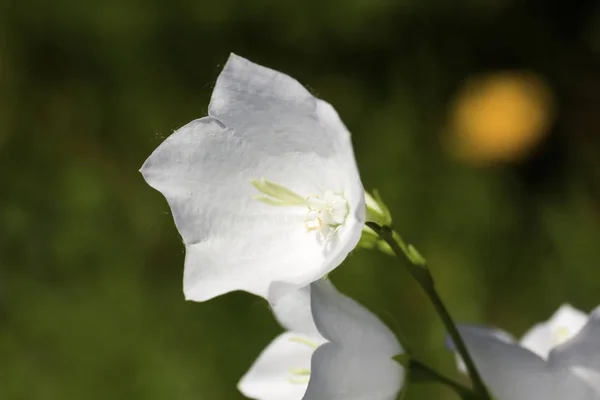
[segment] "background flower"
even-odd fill
[[[289,292],[277,298],[278,302],[272,305],[277,318],[288,331],[279,336],[263,351],[237,386],[247,397],[260,400],[340,400],[344,399],[391,400],[396,398],[404,383],[404,369],[391,358],[403,351],[394,335],[378,318],[353,300],[338,292],[329,281],[321,280],[299,290]]]
[[[319,333],[313,321],[310,305],[310,297],[311,287],[307,286],[297,290],[287,291],[284,296],[279,296],[277,304],[273,304],[274,315],[286,331],[271,342],[262,352],[238,384],[238,388],[246,397],[259,400],[298,400],[302,399],[307,389],[310,375],[311,358],[315,350],[326,341]]]
[[[460,326],[460,330],[479,370],[484,380],[498,400],[560,400],[564,399],[593,400],[600,399],[600,330],[600,307],[593,311],[589,317],[567,305],[563,305],[548,322],[538,324],[527,333],[518,345],[509,335],[501,331],[465,325]]]
[[[404,369],[392,357],[401,354],[403,350],[393,332],[373,314],[350,298],[338,292],[329,281],[319,281],[311,284],[311,309],[316,326],[323,337],[329,341],[318,348],[313,355],[311,366],[311,377],[304,400],[319,400],[323,399],[334,400],[395,400],[404,384]]]

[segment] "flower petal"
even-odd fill
[[[265,155],[280,156],[283,150],[290,153],[313,153],[320,158],[327,159],[347,151],[350,143],[349,134],[343,124],[337,122],[330,112],[334,109],[317,112],[317,99],[306,90],[299,82],[287,75],[269,68],[254,63],[235,54],[231,54],[216,82],[209,107],[209,115],[219,120],[234,131],[241,132],[262,146]],[[328,118],[322,121],[322,117]]]
[[[311,311],[310,286],[308,285],[298,289],[287,291],[277,298],[277,302],[271,302],[271,306],[276,318],[281,325],[289,331],[301,333],[313,336],[321,337],[315,325]]]
[[[582,367],[590,371],[594,371],[600,375],[600,306],[590,313],[586,324],[579,332],[576,336],[557,347],[551,352],[549,361],[552,365],[574,367]]]
[[[304,340],[313,341],[311,337],[288,332],[279,336],[262,352],[249,370],[242,378],[238,384],[238,389],[247,397],[260,400],[301,400],[308,386],[308,379],[303,380],[307,377],[296,377],[291,373],[295,370],[308,370],[311,365],[311,357],[315,348],[294,340],[299,337]]]
[[[325,251],[327,255],[326,267],[320,275],[310,280],[300,279],[295,287],[301,287],[328,273],[340,264],[359,241],[366,214],[364,191],[357,168],[349,132],[334,109],[330,104],[311,95],[299,82],[287,75],[254,63],[232,53],[215,85],[208,113],[236,132],[242,132],[248,140],[248,146],[255,150],[260,150],[265,158],[309,153],[309,159],[295,165],[296,170],[294,175],[303,177],[290,183],[290,175],[276,180],[271,170],[261,176],[290,188],[298,193],[308,196],[330,190],[344,195],[351,211],[346,222],[337,233],[335,243],[331,243]]]
[[[374,356],[390,358],[403,352],[402,348],[394,334],[378,317],[350,298],[342,294],[327,280],[321,280],[311,284],[311,307],[314,320],[319,332],[329,341],[356,351],[364,349]]]
[[[404,370],[398,363],[391,359],[370,352],[366,349],[359,349],[347,348],[335,343],[326,343],[317,349],[312,357],[311,370],[311,379],[303,400],[396,400],[404,381]]]
[[[208,117],[197,120],[181,128],[161,144],[146,162],[141,170],[148,183],[167,198],[187,249],[183,291],[189,300],[203,301],[234,290],[244,290],[267,298],[270,283],[279,282],[298,287],[304,286],[321,277],[339,265],[358,242],[364,222],[364,196],[348,132],[331,106],[315,98],[296,81],[286,75],[252,63],[233,54],[218,79],[212,98]],[[302,207],[274,207],[253,199],[257,192],[250,182],[262,178],[277,183],[303,197],[322,196],[326,190],[342,194],[348,202],[350,213],[332,239],[323,244],[317,238],[317,232],[308,232],[304,224],[308,210]]]
[[[506,342],[503,338],[499,338],[493,331],[489,332],[481,329],[474,329],[470,326],[460,326],[459,330],[476,365],[484,381],[490,390],[498,400],[516,400],[553,399],[552,380],[545,361],[535,354],[515,344]]]
[[[497,339],[506,343],[514,343],[514,338],[507,332],[497,328],[492,328],[480,325],[468,324],[461,324],[462,329],[469,329],[473,334],[478,333],[476,334],[497,338]],[[446,338],[446,347],[451,351],[455,352],[455,357],[457,368],[461,373],[467,374],[468,372],[465,364],[463,359],[456,351],[456,345],[449,334]]]
[[[571,373],[577,377],[581,381],[585,384],[586,388],[585,390],[588,397],[577,397],[585,400],[585,398],[597,400],[600,399],[600,372],[580,366],[576,366],[571,368]]]
[[[546,359],[552,349],[563,341],[578,333],[587,320],[587,315],[565,303],[560,307],[548,321],[536,325],[525,334],[521,340],[522,347],[526,348]]]
[[[582,400],[600,400],[600,381],[598,381],[600,375],[592,371],[588,371],[582,368],[553,370],[553,377],[552,381],[554,386],[552,391],[553,395],[552,399],[557,400],[571,399]]]
[[[243,290],[267,298],[269,285],[272,280],[304,280],[308,274],[319,275],[323,262],[322,250],[302,228],[293,224],[283,227],[274,222],[268,224],[266,220],[261,228],[258,222],[255,227],[238,224],[230,224],[232,230],[237,229],[242,232],[230,233],[228,237],[218,237],[187,246],[184,276],[184,292],[188,300],[203,301],[234,290]]]
[[[269,68],[256,64],[244,58],[232,53],[217,80],[211,99],[209,107],[209,115],[218,119],[232,129],[259,135],[269,134],[277,138],[272,132],[260,132],[260,128],[269,127],[279,131],[282,127],[296,129],[305,135],[301,128],[292,126],[291,122],[309,123],[308,118],[314,114],[315,98],[296,80],[287,75]],[[313,147],[308,141],[303,143],[302,138],[292,142],[295,151],[312,151]],[[284,146],[291,143],[279,143]]]
[[[543,358],[547,358],[553,346],[552,336],[550,328],[547,323],[538,323],[525,333],[520,342],[521,346],[533,352]]]
[[[209,108],[209,115],[216,118],[229,128],[245,136],[248,140],[248,146],[261,152],[266,157],[307,153],[312,155],[311,160],[304,165],[297,165],[298,169],[296,175],[304,175],[304,182],[314,184],[320,192],[328,190],[345,195],[357,221],[364,223],[364,193],[356,165],[349,132],[332,106],[328,103],[313,96],[296,80],[285,74],[254,63],[232,53],[217,81]],[[298,193],[315,194],[310,192],[309,188],[293,187],[285,180],[277,180],[267,174],[265,178],[290,188]]]
[[[319,278],[330,265],[325,263],[325,251],[315,238],[307,232],[304,226],[305,211],[291,207],[273,207],[252,199],[256,192],[250,182],[258,173],[251,173],[262,161],[247,156],[242,138],[237,137],[215,120],[209,117],[192,122],[180,129],[164,141],[147,160],[141,170],[147,182],[165,196],[170,204],[177,227],[187,248],[185,267],[184,292],[189,300],[203,301],[233,290],[245,290],[266,298],[271,281],[309,282]],[[293,162],[276,167],[277,171],[293,177]]]

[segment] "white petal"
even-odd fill
[[[563,400],[567,399],[582,400],[600,400],[600,395],[599,387],[600,381],[597,380],[600,376],[594,372],[586,370],[582,368],[564,368],[562,369],[552,368],[552,381],[553,385],[552,390],[553,395],[552,400]]]
[[[335,343],[326,343],[317,349],[312,358],[311,369],[311,378],[304,400],[396,400],[404,381],[404,369],[392,359],[368,352],[367,348],[358,350],[344,347]]]
[[[292,381],[294,377],[292,373],[293,369],[309,369],[314,348],[303,343],[299,343],[293,339],[299,337],[310,342],[313,338],[295,333],[287,332],[277,337],[260,355],[250,369],[238,383],[238,389],[247,397],[260,400],[301,400],[308,386],[308,381],[301,383]]]
[[[203,301],[234,290],[243,290],[267,298],[269,285],[272,280],[303,280],[309,274],[319,275],[324,260],[322,252],[312,237],[308,236],[299,224],[290,224],[282,226],[275,222],[269,225],[265,222],[262,227],[257,223],[255,227],[246,228],[239,222],[229,224],[232,230],[225,238],[220,236],[187,246],[184,277],[184,292],[188,300]]]
[[[276,301],[271,303],[274,314],[279,323],[289,331],[298,332],[312,336],[321,337],[315,325],[311,311],[310,286],[308,285],[298,289],[287,291],[280,296],[278,296]]]
[[[249,182],[261,174],[250,172],[263,161],[248,156],[243,140],[211,118],[203,118],[186,125],[164,141],[142,167],[142,173],[149,184],[164,194],[170,204],[176,224],[187,247],[184,283],[184,291],[188,299],[202,301],[233,290],[244,290],[266,297],[271,281],[309,282],[318,278],[329,265],[325,263],[327,255],[321,245],[304,228],[305,213],[302,209],[269,206],[252,198],[257,192]],[[293,165],[282,164],[277,171],[287,177],[294,177]],[[350,251],[340,245],[338,250]]]
[[[508,343],[495,335],[480,329],[474,329],[469,326],[460,326],[459,330],[478,369],[484,381],[490,390],[498,400],[532,400],[553,399],[552,380],[545,361],[535,354],[513,343]]]
[[[322,336],[328,340],[339,345],[346,346],[354,351],[365,349],[372,355],[390,358],[401,353],[402,349],[394,334],[378,317],[350,298],[338,292],[328,280],[321,280],[311,284],[311,307],[314,320],[317,327]]]
[[[566,304],[560,307],[548,321],[536,325],[524,335],[521,341],[521,345],[539,355],[543,358],[548,358],[549,353],[554,347],[578,333],[587,320],[587,316],[582,312],[573,308],[570,305]]]
[[[280,156],[284,153],[307,153],[323,160],[353,155],[350,140],[349,133],[331,106],[315,98],[296,80],[283,73],[256,64],[232,53],[218,78],[209,107],[209,115],[219,120],[229,128],[246,136],[253,146],[259,146],[265,156]],[[322,188],[342,193],[344,187],[330,187]],[[316,180],[327,179],[329,172],[319,175]],[[354,171],[345,171],[343,176]],[[281,184],[270,177],[264,177]]]
[[[311,268],[318,269],[323,262],[324,256],[321,247],[307,235],[302,223],[304,215],[293,208],[270,207],[251,198],[257,192],[250,182],[253,177],[243,166],[251,169],[256,160],[244,157],[244,147],[241,140],[212,118],[208,117],[191,122],[166,139],[153,153],[144,164],[141,171],[148,183],[163,194],[170,204],[175,222],[187,247],[184,278],[184,291],[188,299],[202,301],[233,290],[245,290],[265,297],[271,280],[292,277]]]
[[[217,80],[211,99],[209,107],[209,115],[215,117],[232,129],[246,132],[250,135],[256,135],[260,136],[268,134],[274,139],[273,147],[278,154],[280,147],[291,146],[292,151],[312,152],[314,147],[310,142],[302,139],[309,137],[312,133],[303,131],[302,125],[309,124],[309,117],[314,116],[315,98],[299,82],[287,75],[274,70],[254,63],[232,53]],[[299,133],[299,137],[293,138],[291,143],[282,141],[280,137],[270,132],[263,132],[261,128],[272,128],[276,132],[291,129]]]
[[[554,345],[553,343],[551,331],[547,323],[539,323],[526,332],[520,342],[521,346],[533,352],[543,358],[546,359]]]
[[[162,192],[169,202],[177,225],[187,249],[183,291],[190,300],[203,301],[233,290],[244,290],[265,297],[272,282],[279,282],[301,287],[321,277],[339,265],[358,242],[364,222],[364,196],[348,132],[331,106],[315,98],[292,78],[232,55],[219,78],[210,104],[209,117],[194,121],[180,129],[164,141],[142,167],[142,173],[150,185]],[[343,194],[349,205],[350,213],[331,241],[322,246],[316,238],[316,232],[307,232],[304,223],[308,210],[298,207],[273,207],[253,199],[257,192],[250,182],[262,178],[275,182],[305,197],[313,195],[322,196],[327,190]]]
[[[549,360],[552,365],[564,367],[582,367],[586,370],[600,374],[600,307],[597,307],[590,315],[584,327],[571,339],[556,348],[551,352]]]
[[[337,233],[335,243],[331,243],[325,250],[327,259],[319,276],[311,275],[309,279],[288,280],[284,283],[295,283],[297,288],[303,286],[331,271],[340,264],[359,241],[366,214],[364,194],[353,151],[349,132],[334,109],[330,104],[311,95],[299,82],[285,74],[254,63],[232,53],[218,79],[212,96],[209,113],[234,131],[243,133],[252,148],[261,151],[264,157],[288,156],[299,154],[308,154],[309,158],[295,165],[297,179],[290,184],[290,176],[276,179],[273,171],[263,174],[264,178],[285,186],[303,195],[322,194],[328,190],[344,195],[351,211],[346,222]]]
[[[514,338],[507,332],[497,328],[493,328],[477,325],[465,324],[461,324],[461,328],[464,330],[468,329],[473,334],[478,333],[476,334],[487,336],[494,337],[503,342],[508,343],[514,343]],[[455,352],[455,358],[457,369],[462,373],[467,374],[468,372],[466,365],[464,361],[458,352],[456,352],[456,347],[449,335],[446,340],[448,349]]]
[[[263,175],[267,179],[283,185],[301,194],[306,191],[309,196],[312,189],[322,193],[327,190],[345,194],[354,218],[363,226],[365,213],[364,193],[356,165],[349,132],[331,105],[313,96],[296,80],[285,74],[254,63],[232,53],[215,85],[209,108],[209,114],[248,139],[248,145],[254,150],[260,150],[264,157],[289,156],[295,154],[310,154],[310,160],[305,160],[304,165],[298,163],[296,175],[303,176],[302,180],[307,187],[295,182],[295,187],[284,180],[278,180],[269,175]]]
[[[322,127],[325,132],[337,132],[336,138],[336,142],[333,146],[337,148],[336,153],[336,159],[339,164],[337,174],[339,180],[343,181],[346,189],[344,193],[348,201],[351,210],[356,210],[355,217],[359,222],[364,223],[366,211],[364,189],[360,180],[356,162],[354,156],[349,132],[341,120],[338,114],[330,104],[317,98],[317,104],[316,111]],[[352,151],[345,151],[348,147]],[[347,133],[344,136],[343,132]]]
[[[587,390],[591,399],[600,399],[600,372],[590,369],[583,367],[577,366],[571,368],[572,374],[579,378],[579,379],[587,384]]]

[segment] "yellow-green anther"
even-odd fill
[[[255,200],[257,200],[272,206],[282,207],[283,206],[289,206],[289,204],[283,202],[272,197],[270,197],[266,195],[259,194],[252,197]]]
[[[264,178],[257,180],[251,180],[252,185],[263,194],[254,196],[255,199],[274,206],[307,206],[307,200],[303,197],[289,189],[276,183],[269,181]]]
[[[314,349],[318,348],[319,346],[318,344],[311,341],[305,338],[301,337],[290,337],[289,340],[291,342],[302,344],[306,345]]]
[[[287,378],[289,382],[295,384],[305,384],[309,382],[311,373],[310,369],[302,368],[291,368],[289,371],[292,376],[292,377]]]
[[[279,207],[293,206],[296,207],[302,207],[306,209],[306,216],[304,220],[304,226],[307,232],[318,232],[320,240],[327,240],[336,233],[338,229],[345,221],[350,211],[348,203],[343,194],[328,190],[320,195],[316,194],[311,194],[304,197],[283,186],[268,180],[262,178],[258,180],[250,180],[251,184],[261,193],[252,197],[257,200],[269,205]]]
[[[290,368],[290,373],[294,375],[301,376],[309,376],[311,372],[310,369],[304,368],[292,368],[291,370]]]

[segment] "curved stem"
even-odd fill
[[[381,239],[385,241],[392,249],[398,258],[404,258],[408,260],[407,268],[409,272],[421,286],[431,300],[436,311],[440,317],[455,345],[458,352],[462,357],[472,381],[474,390],[482,400],[491,400],[491,397],[480,376],[463,340],[452,318],[438,294],[432,277],[426,265],[425,261],[411,246],[407,246],[402,240],[400,236],[390,228],[386,226],[382,227],[372,222],[367,222],[366,225],[377,233]]]
[[[473,392],[467,387],[442,374],[425,364],[415,359],[411,359],[410,364],[410,370],[412,378],[415,382],[424,381],[434,381],[445,385],[451,388],[463,399],[473,399]]]

